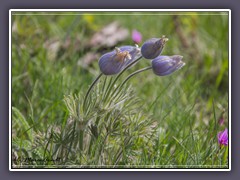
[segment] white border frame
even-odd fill
[[[231,171],[231,10],[229,9],[10,9],[9,12],[9,171]],[[229,168],[227,169],[154,169],[156,168],[150,169],[113,169],[115,168],[109,169],[46,169],[20,169],[22,168],[16,169],[12,169],[11,164],[12,164],[11,159],[11,151],[12,153],[11,144],[11,138],[12,134],[11,129],[11,78],[11,34],[12,36],[11,27],[12,12],[28,12],[26,11],[35,12],[60,12],[58,11],[65,12],[83,12],[81,11],[88,12],[105,12],[109,11],[114,12],[132,12],[136,11],[141,12],[166,12],[170,11],[175,12],[179,11],[184,12],[201,12],[205,11],[212,12],[228,12],[229,18],[229,147],[229,158],[228,156],[229,162]]]

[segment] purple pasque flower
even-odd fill
[[[141,56],[140,50],[138,47],[132,46],[123,46],[119,48],[116,47],[114,51],[107,53],[100,57],[99,62],[98,62],[101,72],[106,75],[114,75],[119,73],[123,68],[137,58]]]
[[[145,42],[144,43],[141,48],[141,52],[143,57],[147,59],[153,59],[160,55],[165,45],[168,40],[169,39],[164,36],[161,37],[163,38],[152,38],[148,40]]]
[[[218,133],[217,138],[218,136],[218,142],[220,145],[221,147],[222,145],[227,146],[228,144],[228,129],[227,128],[223,131]]]
[[[133,42],[137,44],[141,43],[142,39],[142,36],[140,32],[136,30],[133,30],[132,33],[132,40],[135,41]]]
[[[182,60],[183,56],[178,55],[174,55],[172,56],[159,56],[156,58],[152,60],[152,68],[154,73],[159,76],[165,76],[171,74],[176,71],[183,67],[185,64]]]

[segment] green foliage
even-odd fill
[[[120,164],[132,164],[137,159],[132,154],[140,149],[134,145],[138,142],[153,144],[152,137],[157,125],[152,119],[144,114],[139,100],[134,95],[130,87],[124,86],[121,88],[116,88],[110,89],[112,85],[113,81],[111,77],[110,78],[104,77],[104,80],[100,81],[90,94],[86,104],[83,104],[83,97],[70,95],[64,98],[65,103],[69,111],[70,118],[67,127],[65,128],[67,132],[64,134],[69,134],[68,131],[72,129],[72,139],[69,141],[70,149],[76,153],[71,154],[73,159],[79,159],[79,163],[82,165],[101,165],[105,166],[109,165],[116,166]],[[67,158],[69,156],[62,156]]]

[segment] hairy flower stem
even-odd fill
[[[85,107],[87,99],[89,95],[89,94],[93,88],[94,86],[98,81],[103,74],[104,73],[100,73],[97,77],[92,83],[88,90],[84,99],[83,106],[84,111],[85,109]]]
[[[139,61],[142,57],[141,55],[140,57],[135,60],[129,64],[119,73],[110,86],[110,88],[109,88],[107,93],[105,94],[107,94],[105,98],[106,100],[110,94],[110,91],[113,87],[116,82],[125,71],[130,67]]]
[[[123,86],[125,83],[126,85],[126,82],[134,76],[138,74],[147,70],[152,69],[152,66],[148,66],[150,67],[143,68],[134,72],[127,77],[121,84],[122,85],[120,85],[114,90],[113,95],[117,92],[117,90]],[[113,97],[115,98],[117,95],[117,94]]]
[[[138,62],[142,57],[141,55],[140,57],[135,60],[126,66],[118,75],[114,81],[113,84],[117,83],[116,82],[123,73],[124,72],[130,67]]]
[[[139,61],[142,57],[141,55],[140,57],[135,60],[129,64],[120,72],[111,85],[107,93],[107,97],[105,98],[108,98],[109,92],[111,88],[112,90],[112,88],[116,82],[123,73],[124,72],[130,67]],[[84,99],[83,106],[83,110],[85,111],[86,106],[86,102],[89,95],[94,86],[98,81],[103,74],[104,73],[100,73],[98,76],[92,83],[88,90]]]
[[[150,67],[143,68],[139,70],[136,71],[128,76],[122,83],[119,87],[120,88],[132,77],[138,74],[147,70],[152,69],[152,66],[148,66]]]

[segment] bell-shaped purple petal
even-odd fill
[[[228,144],[228,130],[226,129],[223,131],[218,133],[218,141],[220,145],[222,145],[227,146]]]
[[[174,55],[172,56],[159,56],[156,58],[152,60],[152,68],[154,73],[159,76],[165,76],[171,74],[176,71],[182,68],[185,64],[182,60],[183,57],[179,55]]]
[[[108,53],[104,55],[99,59],[99,66],[102,73],[106,75],[111,75],[119,73],[124,64],[124,57],[123,57],[120,59],[119,55],[112,53]]]
[[[119,48],[114,49],[116,50],[108,53],[107,53],[100,57],[99,62],[99,66],[102,73],[106,75],[113,75],[117,74],[127,65],[137,58],[141,56],[140,50],[138,47],[132,46],[123,46]]]
[[[165,45],[168,40],[169,39],[164,37],[166,36],[161,37],[163,38],[152,38],[148,40],[145,42],[144,43],[141,48],[141,52],[143,57],[147,59],[153,59],[160,55]]]

